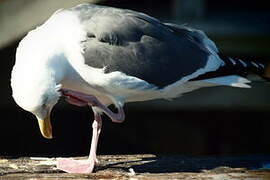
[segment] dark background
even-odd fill
[[[270,84],[265,82],[255,82],[252,89],[242,89],[226,87],[209,88],[196,91],[174,101],[170,102],[164,100],[126,104],[125,108],[126,114],[126,121],[122,124],[113,124],[106,116],[104,118],[98,153],[103,154],[157,153],[168,154],[194,154],[198,155],[213,154],[235,154],[258,153],[270,153],[269,117],[270,113]],[[187,23],[191,26],[204,30],[217,44],[226,55],[248,60],[257,60],[261,62],[269,62],[270,56],[269,42],[270,38],[269,23],[270,15],[269,8],[266,1],[224,0],[217,1],[213,0],[197,0],[198,4],[189,5],[185,0],[173,1],[165,1],[147,0],[143,1],[133,0],[103,1],[99,4],[131,9],[143,12],[165,21],[177,23]],[[34,116],[18,107],[12,99],[10,85],[10,73],[15,60],[15,52],[19,41],[24,35],[11,41],[0,48],[0,73],[1,87],[0,96],[1,100],[0,105],[1,118],[0,123],[0,156],[79,156],[88,154],[91,137],[91,124],[94,116],[88,107],[81,108],[67,104],[62,100],[54,109],[52,113],[53,136],[52,140],[43,139],[40,135],[37,122]]]

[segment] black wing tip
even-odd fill
[[[222,66],[217,70],[212,72],[208,72],[197,77],[191,80],[201,80],[219,77],[221,76],[234,75],[238,75],[244,77],[245,77],[250,74],[256,74],[260,76],[262,78],[268,81],[270,80],[270,66],[267,66],[267,64],[263,62],[257,61],[242,60],[237,58],[232,58],[224,55],[220,53],[218,53],[219,57],[224,61],[224,65]]]

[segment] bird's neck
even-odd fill
[[[45,65],[45,68],[47,68],[47,72],[49,77],[51,77],[51,80],[55,82],[56,84],[60,84],[64,79],[67,70],[68,64],[68,62],[65,55],[62,53],[58,53],[60,54],[55,54],[55,55],[48,59],[48,61]]]

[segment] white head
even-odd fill
[[[44,47],[40,48],[38,42],[41,43],[36,38],[35,33],[31,32],[23,39],[17,49],[16,56],[16,62],[13,68],[11,78],[12,95],[17,104],[23,109],[32,113],[37,117],[39,124],[40,130],[42,134],[45,138],[52,138],[52,129],[50,121],[50,113],[53,107],[57,102],[61,95],[59,82],[58,83],[57,75],[53,68],[51,63],[52,59],[59,57],[52,54],[54,53],[43,52]]]
[[[47,138],[51,138],[52,134],[50,119],[49,120],[51,110],[58,100],[61,95],[60,88],[60,84],[65,76],[66,69],[69,65],[67,59],[76,59],[77,62],[83,62],[83,58],[81,54],[82,48],[81,50],[80,42],[86,38],[86,33],[81,26],[80,22],[76,14],[72,13],[71,11],[59,10],[52,15],[44,24],[27,34],[20,43],[16,53],[16,62],[12,71],[11,84],[14,98],[17,104],[24,109],[32,113],[37,117],[42,135]]]

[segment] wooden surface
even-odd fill
[[[22,158],[0,158],[0,179],[11,180],[19,179],[28,180],[63,180],[76,179],[80,180],[89,179],[141,179],[145,180],[160,179],[176,179],[197,180],[201,179],[206,180],[224,179],[228,180],[247,179],[261,179],[270,180],[270,170],[262,168],[265,163],[270,163],[270,155],[248,155],[231,157],[225,156],[220,157],[214,156],[204,156],[200,157],[186,156],[164,156],[147,154],[145,155],[114,155],[98,156],[100,163],[95,170],[95,172],[90,174],[71,174],[63,173],[55,168],[56,158],[32,158],[28,157]]]

